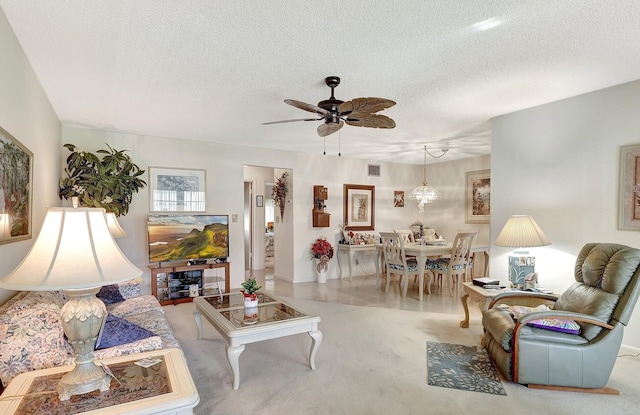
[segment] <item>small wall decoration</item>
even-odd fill
[[[206,191],[205,182],[205,170],[195,169],[177,169],[169,168],[149,167],[150,205],[150,212],[205,212]]]
[[[32,232],[32,176],[33,154],[16,139],[4,129],[0,128],[0,244],[12,242],[31,238]]]
[[[465,193],[466,205],[466,212],[465,223],[489,223],[490,217],[490,169],[466,172],[466,189]]]
[[[263,195],[257,195],[256,198],[256,207],[263,207]]]
[[[394,191],[394,207],[404,207],[404,191]]]
[[[374,230],[375,222],[375,186],[346,184],[344,186],[344,215],[345,225],[344,229],[357,231]]]
[[[272,190],[272,199],[274,200],[274,204],[279,207],[281,220],[285,219],[284,218],[284,211],[286,203],[286,198],[288,191],[288,172],[283,172],[281,177],[277,178]]]
[[[640,144],[621,147],[620,166],[619,229],[624,230],[640,230]]]

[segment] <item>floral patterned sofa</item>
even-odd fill
[[[19,373],[74,363],[74,353],[63,332],[59,317],[61,308],[65,301],[62,291],[34,291],[32,292],[19,292],[0,307],[0,380],[5,387]],[[111,334],[107,335],[107,325],[103,329],[102,337],[108,337],[112,346],[95,350],[95,357],[99,359],[167,348],[180,347],[165,317],[162,309],[156,298],[150,295],[141,295],[141,278],[128,282],[103,288],[98,296],[105,302],[109,316],[108,320]]]

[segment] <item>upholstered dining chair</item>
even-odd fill
[[[382,240],[383,248],[383,252],[386,268],[386,286],[385,291],[389,291],[391,275],[400,275],[400,285],[402,292],[402,296],[406,297],[408,289],[409,276],[418,276],[419,282],[419,289],[424,290],[424,272],[419,272],[415,258],[407,258],[405,253],[403,237],[395,232],[380,232],[380,236]]]
[[[511,292],[498,294],[483,314],[482,322],[485,332],[482,342],[498,368],[507,379],[534,388],[539,388],[617,394],[617,390],[606,387],[622,342],[624,328],[628,323],[640,292],[640,250],[623,245],[606,243],[589,243],[582,248],[576,260],[574,271],[575,282],[558,298],[543,293]],[[548,310],[528,312],[532,310],[517,305],[527,300],[529,306],[535,305],[534,301],[551,301],[552,308]]]
[[[470,271],[472,264],[472,259],[471,246],[478,232],[459,232],[456,236],[453,242],[451,255],[448,257],[427,260],[426,268],[435,274],[439,274],[437,278],[441,278],[447,281],[449,288],[449,292],[452,297],[453,294],[453,285],[455,285],[459,291],[460,283],[460,278],[462,275],[465,279],[470,275]]]

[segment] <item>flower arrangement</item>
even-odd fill
[[[312,244],[311,251],[311,257],[319,260],[317,266],[317,271],[319,272],[328,270],[328,266],[329,260],[334,256],[334,250],[331,244],[324,238],[319,238]]]
[[[272,192],[272,197],[276,206],[280,207],[280,213],[281,219],[283,216],[284,209],[286,202],[285,198],[288,192],[288,172],[284,172],[280,178],[276,178],[276,182],[274,185]]]
[[[139,177],[146,172],[138,167],[124,151],[128,150],[116,150],[107,145],[108,150],[97,150],[98,154],[103,154],[102,158],[92,153],[79,150],[74,144],[67,144],[63,146],[72,152],[67,158],[65,172],[68,177],[59,180],[59,197],[67,200],[77,196],[81,206],[103,208],[108,212],[113,212],[118,216],[125,215],[129,209],[133,194],[146,186],[146,182]]]

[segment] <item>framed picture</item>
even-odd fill
[[[149,167],[149,176],[150,212],[205,212],[206,204],[205,170],[193,169],[180,169],[153,167]]]
[[[404,207],[404,191],[394,191],[394,207]]]
[[[357,231],[374,230],[375,222],[375,186],[362,185],[344,184],[344,213],[345,229]]]
[[[257,195],[256,198],[256,207],[263,207],[263,195]]]
[[[619,230],[640,230],[640,144],[621,147],[620,164],[619,219]]]
[[[32,197],[33,185],[32,180],[33,154],[16,139],[4,129],[0,128],[0,244],[18,241],[31,238],[32,232]]]
[[[489,223],[490,219],[490,169],[485,170],[466,172],[466,179],[465,196],[466,204],[465,213],[465,223]]]

